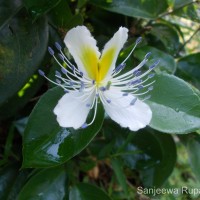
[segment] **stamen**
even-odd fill
[[[92,80],[92,85],[95,85],[95,80]]]
[[[137,98],[135,98],[131,101],[130,105],[134,105],[137,100]]]
[[[83,129],[87,128],[89,126],[87,125],[89,124],[85,123],[80,127]]]
[[[58,42],[55,42],[55,47],[59,50],[57,51],[61,51],[62,48]]]
[[[123,93],[123,96],[128,96],[128,93]]]
[[[149,52],[145,55],[145,59],[148,59],[151,55],[153,53]]]
[[[59,84],[61,84],[61,81],[58,79],[56,79],[56,82]]]
[[[159,64],[160,60],[158,60],[152,64],[149,68],[149,69],[153,69]]]
[[[152,78],[156,75],[153,73],[152,73],[148,75],[148,78]]]
[[[62,73],[66,75],[67,73],[67,69],[63,68],[61,68]]]
[[[106,86],[106,90],[109,90],[112,82],[110,81],[108,81]]]
[[[50,47],[48,47],[48,50],[51,56],[52,55],[53,57],[54,53],[54,52],[52,48]]]
[[[61,73],[57,71],[55,72],[56,76],[61,77]]]
[[[85,86],[83,82],[81,82],[81,86],[79,90],[79,92],[82,92],[84,90]]]
[[[107,103],[109,103],[110,105],[111,101],[112,100],[107,99],[107,101],[106,99]]]
[[[61,60],[64,61],[64,59],[63,55],[59,53],[58,55]]]
[[[44,71],[43,71],[39,69],[38,72],[41,76],[45,76],[45,75]]]
[[[133,72],[133,75],[137,77],[138,76],[140,76],[142,72],[141,70],[136,70],[138,71]]]
[[[136,43],[137,44],[138,44],[142,41],[142,37],[138,37],[140,38],[137,38]]]
[[[90,107],[92,105],[88,103],[87,102],[86,107]]]
[[[103,92],[106,91],[106,87],[103,86],[98,89]]]
[[[124,69],[126,65],[126,63],[122,63],[118,65],[114,70],[115,73],[117,73]]]
[[[153,90],[153,86],[150,86],[148,89],[149,91]]]

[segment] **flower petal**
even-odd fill
[[[106,44],[102,53],[99,64],[99,69],[100,75],[99,80],[102,80],[106,77],[104,76],[109,76],[112,72],[114,70],[117,58],[119,53],[122,48],[128,37],[128,33],[127,35],[128,29],[126,28],[120,27],[119,29],[114,35]]]
[[[70,53],[73,57],[80,71],[84,73],[84,77],[86,75],[93,80],[96,79],[98,70],[98,62],[100,55],[100,53],[96,45],[96,41],[92,36],[88,29],[84,26],[77,26],[69,31],[66,35],[64,39],[64,41]]]
[[[82,93],[78,91],[70,91],[70,93],[65,94],[58,102],[58,103],[54,109],[54,112],[57,116],[57,120],[60,126],[63,127],[72,127],[75,129],[77,129],[81,127],[85,122],[89,113],[90,109],[90,107],[86,105],[91,105],[93,101],[94,95],[91,95],[88,99],[87,101],[84,101],[83,93]]]
[[[128,127],[131,131],[136,131],[144,127],[149,124],[152,117],[152,112],[149,106],[140,100],[138,98],[135,102],[134,105],[131,105],[131,102],[133,102],[135,97],[129,93],[128,96],[123,96],[123,94],[119,89],[115,89],[111,88],[103,93],[105,98],[111,102],[109,103],[105,103],[104,106],[105,110],[112,120],[116,121],[119,124],[123,127]]]

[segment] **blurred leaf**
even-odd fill
[[[13,17],[15,16],[18,11],[22,8],[22,1],[20,0],[15,1],[11,0],[0,0],[0,29]]]
[[[23,108],[26,103],[31,99],[40,88],[41,86],[44,81],[44,79],[35,74],[34,74],[24,86],[14,95],[7,101],[3,103],[0,107],[0,119],[6,119],[16,114],[19,114],[18,111]]]
[[[154,166],[143,169],[141,173],[141,177],[144,185],[148,187],[152,187],[153,186],[158,187],[164,184],[164,183],[171,174],[174,168],[176,161],[176,146],[173,139],[170,135],[164,134],[158,133],[160,132],[156,132],[151,135],[151,137],[153,137],[157,144],[156,146],[158,147],[157,150],[150,144],[146,147],[148,153],[148,146],[150,150],[150,148],[154,148],[155,149],[154,153],[158,155],[158,150],[162,156],[160,162],[159,162]],[[145,135],[140,136],[142,140],[146,140],[148,136],[146,135],[150,133],[145,134],[143,133]],[[146,145],[144,144],[146,143],[141,141],[142,145]],[[135,139],[137,142],[138,138],[137,137],[133,139]]]
[[[142,18],[153,19],[157,18],[159,14],[160,14],[167,10],[168,6],[167,1],[165,0],[162,1],[162,5],[158,0],[150,0],[152,1],[144,0],[143,1],[137,0],[132,1],[126,0],[123,1],[119,0],[106,1],[98,0],[90,0],[89,2],[94,5],[112,12],[114,12],[118,13],[132,17]]]
[[[105,124],[104,130],[107,140],[110,141],[113,137],[113,133],[115,136],[115,146],[111,155],[109,156],[120,156],[124,160],[126,165],[131,169],[137,169],[140,173],[143,184],[147,187],[154,187],[152,186],[158,187],[162,185],[171,173],[174,167],[176,160],[176,147],[174,142],[171,136],[167,134],[162,134],[158,132],[152,130],[144,129],[139,131],[135,133],[122,128],[110,121]]]
[[[153,116],[150,125],[153,128],[162,132],[169,133],[176,133],[178,134],[185,133],[185,134],[196,130],[200,128],[200,98],[195,92],[192,87],[182,80],[172,75],[166,74],[160,74],[156,76],[156,81],[154,84],[154,89],[151,93],[151,98],[148,102],[153,112]]]
[[[152,25],[152,28],[150,33],[152,34],[159,40],[163,43],[166,49],[171,55],[175,55],[178,50],[180,45],[179,38],[177,31],[170,23],[157,23]]]
[[[123,189],[126,195],[127,197],[128,195],[128,188],[126,180],[126,177],[123,170],[123,163],[119,161],[121,160],[117,159],[112,159],[111,162],[112,167],[116,175],[117,179],[119,183]]]
[[[29,80],[33,73],[41,62],[45,54],[47,46],[48,38],[48,30],[47,21],[44,19],[42,19],[33,24],[31,22],[26,16],[26,13],[20,12],[16,17],[9,20],[5,26],[1,29],[0,34],[0,94],[1,92],[0,100],[0,105],[5,102],[19,91],[25,84]]]
[[[32,112],[29,118],[28,123],[25,130],[23,144],[24,145],[23,152],[23,167],[48,167],[60,164],[68,160],[79,153],[81,151],[88,145],[98,132],[100,130],[104,117],[104,112],[101,104],[99,104],[95,121],[92,125],[85,129],[77,129],[79,130],[61,128],[56,121],[56,117],[52,111],[63,94],[63,90],[57,87],[50,90],[42,96]],[[94,116],[89,116],[90,118]]]
[[[33,18],[33,20],[35,20],[42,15],[49,11],[57,5],[61,0],[33,0],[35,1],[31,0],[23,0],[24,4],[31,14]]]
[[[60,200],[64,198],[65,194],[65,180],[66,180],[64,168],[60,167],[56,167],[58,168],[52,168],[43,170],[32,177],[31,178],[26,184],[20,192],[17,199],[20,200],[52,200]]]
[[[69,200],[111,200],[111,199],[104,191],[97,187],[96,186],[85,183],[80,183],[72,187],[70,191]]]
[[[0,169],[0,199],[5,200],[3,199],[7,199],[7,197],[12,186],[13,182],[15,179],[17,175],[18,169],[14,163],[12,166],[5,166],[5,167]]]
[[[200,164],[200,136],[197,134],[188,134],[190,135],[183,136],[184,141],[184,145],[185,143],[188,154],[189,162],[192,170],[196,176],[199,181],[200,181],[200,170],[199,172]]]
[[[179,70],[178,75],[180,75],[186,80],[190,82],[199,89],[200,89],[200,53],[194,53],[196,54],[191,54],[187,56],[183,57],[177,61],[177,66],[180,71]]]
[[[135,57],[139,59],[141,62],[144,59],[145,55],[149,52],[153,53],[152,54],[151,58],[155,61],[156,60],[160,60],[159,69],[163,70],[161,71],[165,70],[169,73],[174,73],[176,69],[176,64],[174,58],[170,55],[153,47],[148,46],[144,46],[144,47],[139,48],[134,51],[134,53]],[[152,62],[147,62],[146,65],[148,66],[152,65]]]
[[[175,12],[173,12],[173,14],[178,16],[183,17],[187,19],[191,19],[191,20],[199,22],[200,19],[198,15],[198,2],[196,3],[192,0],[174,0],[173,10],[174,8]]]
[[[73,15],[70,9],[66,0],[61,0],[59,4],[54,8],[51,11],[48,16],[49,16],[49,19],[52,24],[60,29],[59,31],[63,31],[63,34],[67,32],[67,29],[71,28],[78,25],[82,25],[83,21],[81,14]]]

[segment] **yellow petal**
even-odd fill
[[[110,76],[115,67],[116,61],[119,53],[122,48],[128,37],[128,33],[127,35],[128,29],[121,27],[119,29],[114,35],[106,44],[102,53],[102,55],[100,59],[98,67],[99,71],[99,81],[103,80],[105,77]]]

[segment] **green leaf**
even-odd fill
[[[27,17],[27,14],[21,11],[17,16],[9,20],[3,27],[0,31],[0,75],[1,73],[0,82],[0,105],[5,102],[19,91],[31,77],[34,72],[38,67],[42,60],[45,54],[47,46],[48,38],[48,28],[46,19],[42,19],[33,24]]]
[[[152,28],[150,33],[156,37],[158,39],[164,44],[165,48],[170,54],[175,55],[180,47],[179,36],[176,29],[169,23],[157,23],[152,25]]]
[[[15,179],[17,175],[18,169],[14,163],[11,167],[11,165],[0,169],[0,199],[6,199],[12,186],[13,182]]]
[[[94,5],[107,10],[113,12],[119,13],[127,16],[141,18],[154,19],[158,17],[158,15],[162,13],[167,10],[168,6],[167,1],[165,0],[162,1],[162,5],[158,0],[150,0],[152,1],[144,0],[143,1],[137,0],[132,1],[128,0],[122,0],[124,1],[118,0],[107,1],[97,0],[90,0],[89,2]]]
[[[17,13],[22,7],[22,2],[21,0],[15,1],[13,3],[13,0],[0,0],[0,29]]]
[[[60,167],[56,167],[58,168],[52,168],[43,170],[38,173],[34,176],[28,181],[20,192],[17,199],[20,200],[47,200],[51,199],[56,200],[60,200],[64,198],[65,194],[65,180],[66,180],[64,168]]]
[[[60,29],[61,29],[63,30],[61,31],[66,33],[68,31],[65,29],[68,29],[78,25],[82,25],[83,21],[83,19],[81,15],[80,14],[74,15],[72,13],[66,0],[61,0],[59,4],[54,8],[51,11],[48,16],[49,16],[49,19],[52,24]]]
[[[153,128],[162,132],[169,133],[177,133],[179,134],[184,133],[188,133],[196,130],[200,128],[200,98],[195,92],[189,84],[178,78],[172,75],[166,74],[160,74],[156,76],[156,81],[154,85],[154,89],[151,93],[151,98],[148,102],[153,112],[153,116],[150,125]]]
[[[150,52],[152,53],[152,56],[151,56],[154,61],[156,60],[160,60],[159,69],[167,71],[169,73],[174,73],[176,69],[176,64],[173,57],[170,55],[153,47],[148,46],[144,46],[144,47],[139,48],[134,51],[134,53],[135,57],[142,61],[147,53]],[[151,62],[147,62],[146,65],[149,66],[153,63]]]
[[[184,79],[190,82],[199,89],[200,89],[200,57],[200,53],[194,53],[196,54],[191,54],[187,56],[183,57],[177,61],[177,66],[180,71],[177,73],[182,77],[184,77]]]
[[[69,200],[101,200],[111,200],[111,198],[103,191],[99,188],[93,185],[92,185],[85,183],[80,183],[72,187],[70,191]]]
[[[156,131],[149,129],[143,129],[137,132],[132,132],[126,129],[121,128],[119,125],[115,124],[111,121],[105,122],[104,131],[107,142],[113,140],[115,141],[115,145],[112,152],[111,157],[121,157],[124,161],[125,165],[126,165],[131,169],[135,169],[139,171],[142,182],[146,187],[160,187],[164,183],[171,173],[174,167],[176,160],[176,147],[172,137],[168,134],[162,134]],[[113,139],[113,134],[114,132],[115,138]]]
[[[111,162],[112,167],[116,175],[117,179],[119,183],[123,189],[126,195],[127,197],[128,195],[128,188],[126,180],[126,177],[123,170],[123,163],[119,161],[121,160],[117,159],[112,159]]]
[[[193,134],[184,135],[180,135],[179,137],[185,146],[188,154],[189,163],[192,170],[196,176],[197,179],[200,183],[200,174],[199,170],[200,166],[200,153],[199,155],[200,149],[200,135],[195,133],[191,133]]]
[[[98,132],[100,130],[104,117],[104,113],[103,108],[101,104],[99,104],[95,121],[92,125],[85,129],[77,129],[79,130],[61,128],[56,121],[56,117],[52,111],[63,94],[63,90],[57,87],[50,90],[42,96],[32,112],[30,116],[25,130],[23,142],[23,159],[23,167],[48,167],[60,164],[68,160],[79,153],[81,151],[88,145]],[[90,114],[89,118],[93,117]]]
[[[34,20],[35,20],[42,15],[46,13],[56,6],[61,0],[33,0],[35,1],[29,0],[23,0],[24,4],[31,14]]]

